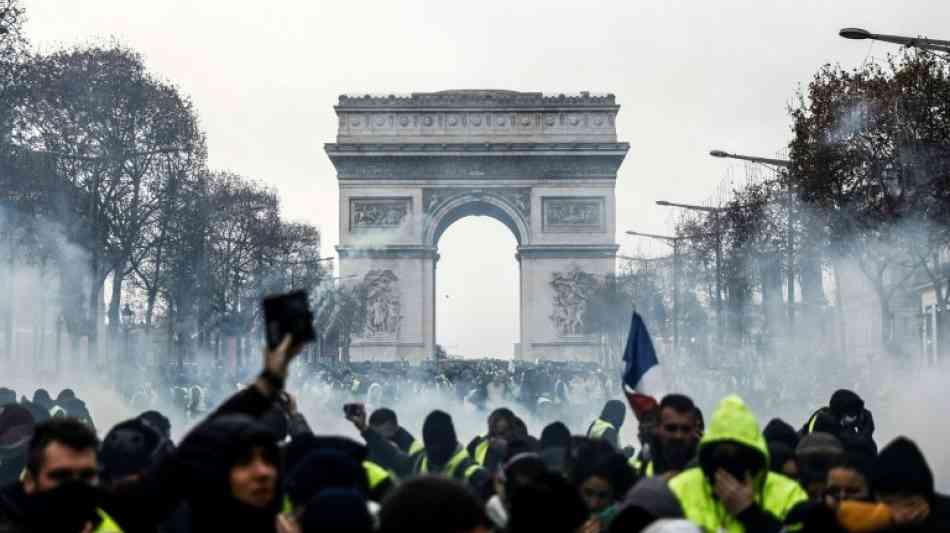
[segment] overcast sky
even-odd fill
[[[822,64],[830,62],[850,67],[897,49],[889,44],[842,40],[836,32],[844,26],[860,26],[879,33],[923,35],[950,40],[950,0],[843,0],[615,1],[377,1],[99,0],[24,0],[28,13],[27,33],[41,50],[114,37],[143,53],[150,70],[173,82],[194,100],[208,136],[211,166],[264,180],[279,190],[287,216],[321,226],[327,255],[338,239],[336,178],[322,145],[334,140],[337,121],[332,109],[339,93],[397,93],[478,88],[552,92],[612,92],[622,107],[616,123],[620,138],[632,145],[617,182],[618,230],[670,232],[670,213],[653,205],[656,198],[700,203],[711,196],[728,173],[741,178],[744,167],[708,157],[710,148],[768,156],[780,155],[790,136],[786,107]],[[517,336],[517,269],[514,238],[506,227],[489,218],[467,218],[450,227],[440,242],[438,340],[456,353],[510,355]],[[663,252],[618,234],[624,252]]]

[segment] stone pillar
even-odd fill
[[[353,337],[350,352],[351,360],[421,360],[430,357],[434,350],[434,315],[433,311],[434,249],[418,246],[389,246],[372,249],[353,248],[340,246],[336,249],[340,255],[340,272],[344,283],[364,282],[367,286],[367,323],[364,332]]]
[[[520,358],[527,360],[595,360],[600,352],[600,344],[596,338],[588,334],[586,318],[586,305],[583,298],[597,280],[614,273],[615,258],[618,247],[614,245],[589,246],[521,246],[518,253],[522,272],[522,292],[524,299],[522,310],[522,333]]]

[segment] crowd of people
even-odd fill
[[[599,416],[580,425],[554,421],[533,436],[520,414],[537,407],[537,401],[521,402],[519,394],[508,394],[512,406],[490,410],[480,435],[461,435],[451,414],[433,404],[417,433],[403,426],[384,385],[369,405],[361,394],[332,407],[358,431],[359,439],[325,433],[310,424],[296,403],[308,390],[287,391],[288,368],[299,348],[288,339],[264,355],[262,369],[254,379],[202,413],[182,439],[172,439],[172,422],[158,410],[148,410],[99,434],[84,403],[66,389],[54,401],[46,391],[36,390],[31,400],[3,388],[0,397],[0,532],[174,532],[229,531],[292,533],[378,532],[515,533],[530,532],[573,533],[727,531],[731,532],[950,531],[950,499],[936,492],[934,475],[915,442],[902,436],[878,449],[872,413],[857,393],[842,389],[798,427],[776,418],[763,425],[742,398],[727,395],[711,413],[704,413],[687,394],[675,393],[658,398],[633,393],[624,401],[603,398]],[[631,416],[637,420],[637,440],[624,443],[622,427]],[[356,385],[357,389],[387,380],[388,375]],[[338,380],[353,387],[353,374]]]
[[[338,411],[343,403],[360,401],[372,406],[393,406],[426,394],[480,411],[488,410],[492,405],[505,404],[543,418],[556,418],[572,424],[580,424],[585,413],[595,410],[619,387],[619,377],[606,374],[598,364],[576,361],[518,361],[494,359],[446,359],[422,361],[418,363],[369,361],[352,363],[326,362],[311,366],[294,376],[292,386],[312,410]],[[220,403],[246,383],[252,381],[256,373],[250,370],[235,372],[211,365],[181,367],[172,364],[157,371],[153,368],[140,369],[138,374],[126,373],[116,392],[134,411],[161,410],[174,421],[189,425],[205,416],[210,406]]]

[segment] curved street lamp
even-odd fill
[[[942,40],[929,39],[921,37],[915,37],[881,34],[876,34],[862,28],[849,27],[839,30],[839,36],[847,39],[858,40],[863,40],[868,39],[886,42],[938,52],[950,53],[950,41]]]

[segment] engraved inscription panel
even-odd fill
[[[548,232],[606,232],[606,206],[604,197],[546,197],[542,199],[543,231]]]
[[[411,198],[350,198],[350,230],[382,229],[399,227],[405,220],[411,211]]]

